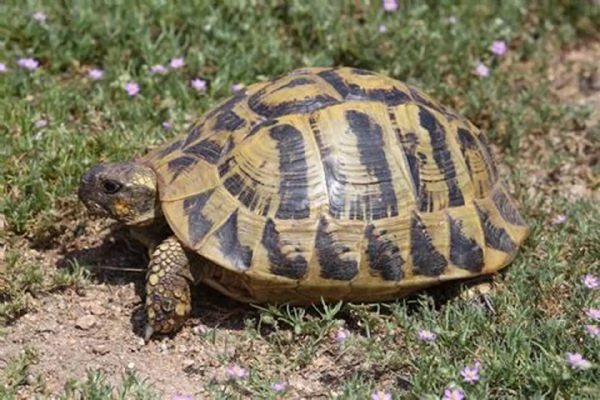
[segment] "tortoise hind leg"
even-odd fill
[[[171,236],[164,240],[153,250],[146,278],[146,310],[147,322],[143,338],[148,341],[154,333],[169,333],[177,331],[184,323],[191,312],[191,301],[190,286],[194,280],[190,270],[189,260],[183,248],[175,236]]]

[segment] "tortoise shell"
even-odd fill
[[[214,269],[205,281],[224,292],[241,300],[257,302],[274,301],[305,303],[320,299],[378,301],[396,298],[443,281],[494,273],[509,263],[530,231],[500,179],[484,136],[473,124],[439,104],[416,88],[373,72],[349,68],[304,68],[266,82],[254,84],[220,104],[195,123],[187,133],[144,157],[142,162],[156,170],[162,209],[171,229],[183,245],[212,263]]]

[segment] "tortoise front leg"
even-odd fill
[[[144,333],[144,337],[147,342],[154,333],[171,333],[181,328],[191,312],[191,303],[190,286],[194,280],[190,271],[190,265],[187,255],[176,237],[172,236],[167,238],[153,250],[146,278],[146,310],[147,322]]]

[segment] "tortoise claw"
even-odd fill
[[[144,330],[144,342],[147,344],[150,340],[154,332],[154,330],[150,323],[147,323]]]

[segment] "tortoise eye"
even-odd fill
[[[119,182],[112,180],[105,180],[103,183],[103,189],[105,193],[111,195],[116,193],[119,192],[122,187],[122,186]]]

